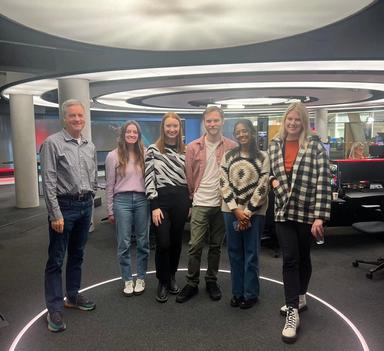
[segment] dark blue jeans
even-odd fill
[[[45,270],[45,292],[46,304],[49,312],[62,311],[63,307],[62,267],[67,249],[68,253],[66,268],[66,294],[70,297],[75,297],[80,289],[81,275],[81,267],[83,260],[84,248],[87,241],[92,215],[93,198],[84,201],[80,201],[67,199],[59,199],[59,204],[64,220],[64,233],[59,233],[53,230],[49,220],[49,238],[48,259]]]
[[[235,231],[233,224],[236,219],[235,214],[224,212],[224,216],[227,233],[227,246],[231,269],[232,291],[232,295],[238,298],[242,297],[247,300],[249,299],[258,298],[260,289],[259,276],[259,260],[260,242],[261,234],[264,228],[265,216],[255,215],[251,217],[251,227],[243,231]]]

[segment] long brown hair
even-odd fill
[[[138,139],[133,148],[135,156],[135,165],[139,166],[144,176],[144,146],[142,140],[142,136],[141,129],[139,125],[136,121],[130,120],[124,124],[121,128],[120,133],[118,140],[117,152],[118,158],[118,164],[117,169],[121,176],[125,176],[126,167],[129,161],[129,152],[128,145],[125,140],[125,134],[128,126],[133,125],[137,128],[138,134]]]
[[[163,116],[160,127],[160,135],[155,144],[159,150],[162,154],[165,152],[165,135],[164,128],[165,122],[168,118],[172,118],[177,120],[179,124],[179,133],[176,142],[176,151],[180,154],[184,153],[185,151],[185,145],[183,141],[183,135],[182,124],[181,119],[177,113],[172,112],[168,112]]]

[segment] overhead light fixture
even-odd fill
[[[291,98],[293,99],[289,99],[284,102],[285,104],[289,104],[298,102],[302,102],[301,101],[300,99]]]
[[[246,107],[242,104],[238,104],[234,103],[235,104],[228,104],[225,106],[229,109],[243,109]]]
[[[367,123],[370,124],[374,123],[374,117],[373,116],[369,116],[367,119]]]

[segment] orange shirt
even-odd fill
[[[291,172],[294,163],[299,150],[299,142],[298,140],[294,140],[290,141],[286,140],[285,143],[285,154],[284,161],[285,171],[287,172]]]

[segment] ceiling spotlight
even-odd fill
[[[227,104],[227,106],[226,104],[227,108],[232,109],[243,109],[246,107],[242,104]]]
[[[300,99],[290,98],[292,99],[288,99],[283,103],[288,104],[294,103],[298,102],[302,102],[301,101]]]

